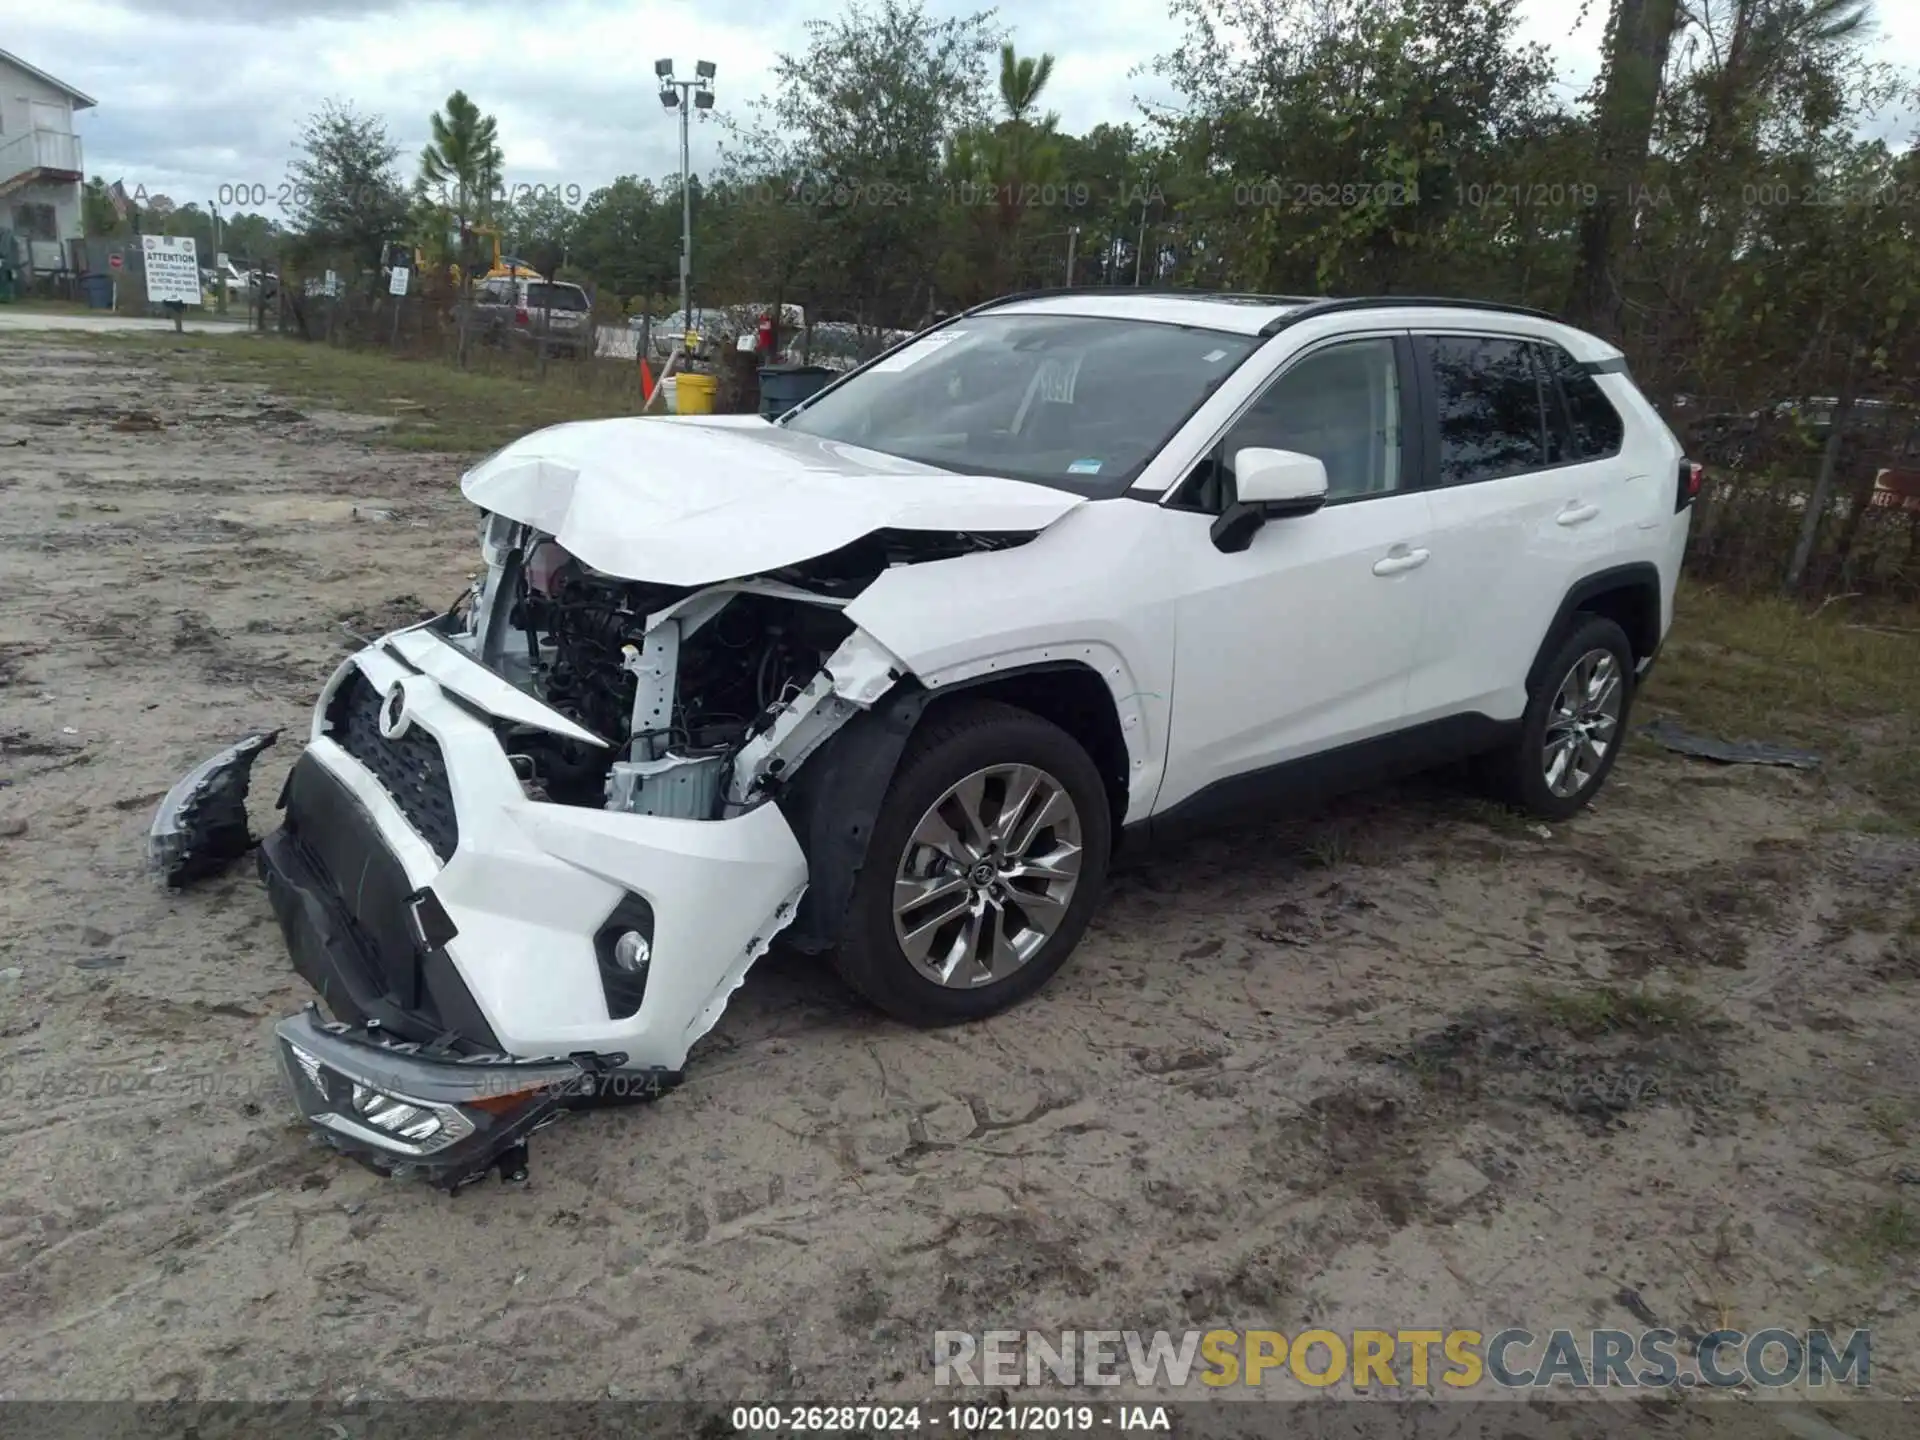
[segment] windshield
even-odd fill
[[[536,308],[575,311],[587,310],[589,305],[584,291],[575,286],[538,283],[527,286],[527,305]]]
[[[1260,342],[1257,336],[1127,319],[991,313],[963,319],[913,341],[797,411],[782,423],[796,432],[849,443],[948,469],[1033,481],[1091,496],[1116,495],[1132,481],[1194,410]]]

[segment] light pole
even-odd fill
[[[682,321],[686,332],[692,332],[693,320],[690,304],[691,245],[691,218],[689,112],[696,109],[702,112],[712,110],[714,102],[712,85],[716,70],[715,63],[703,60],[696,62],[694,80],[679,80],[674,77],[673,61],[661,58],[655,67],[660,84],[660,99],[663,107],[680,111],[681,173],[683,208],[682,250],[680,260],[680,305]]]

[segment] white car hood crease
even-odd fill
[[[882,528],[936,532],[1035,532],[1084,503],[1083,497],[1029,482],[958,474],[879,452],[786,431],[756,416],[718,417],[633,417],[563,424],[521,438],[480,463],[462,477],[462,493],[474,504],[550,534],[569,552],[596,570],[619,577],[677,586],[695,586],[766,572],[830,553]]]

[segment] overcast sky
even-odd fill
[[[12,4],[0,45],[97,100],[79,119],[88,171],[186,203],[246,194],[272,214],[286,193],[288,165],[302,119],[327,98],[344,99],[386,118],[410,180],[431,112],[458,86],[499,118],[508,184],[578,186],[583,194],[624,172],[657,178],[677,169],[677,124],[656,100],[652,61],[671,56],[687,74],[697,58],[717,62],[719,106],[739,107],[765,89],[776,52],[801,47],[805,19],[837,13],[825,0],[555,0],[532,4],[479,0],[453,5],[417,0],[64,0],[59,4]],[[1023,0],[999,11],[1022,52],[1052,51],[1058,59],[1047,99],[1070,130],[1137,116],[1136,98],[1167,99],[1151,76],[1131,73],[1178,39],[1164,0]],[[1547,43],[1569,91],[1582,89],[1595,72],[1602,0],[1524,0],[1526,38]],[[1920,0],[1879,0],[1881,57],[1920,69]],[[710,122],[694,128],[694,168],[711,161],[720,127]],[[981,7],[960,0],[930,0],[935,12],[960,13]]]

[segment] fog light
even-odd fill
[[[619,936],[613,948],[613,957],[617,966],[629,974],[637,974],[644,970],[650,960],[650,944],[646,936],[638,931],[629,930]]]

